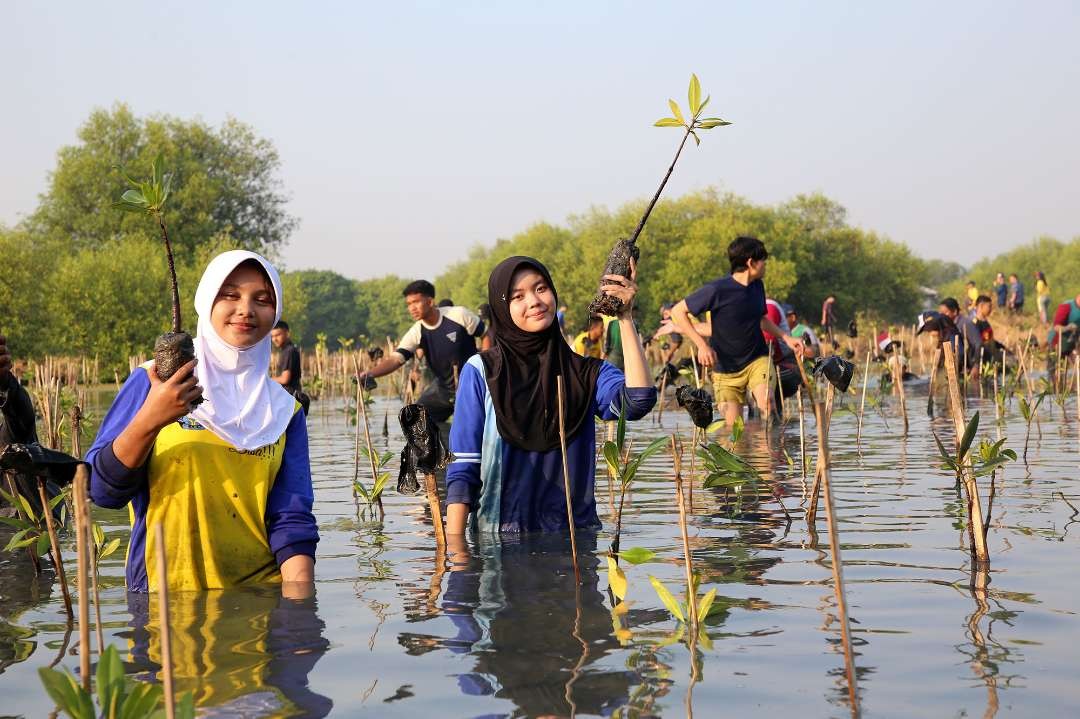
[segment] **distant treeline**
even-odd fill
[[[116,164],[138,177],[147,175],[153,158],[161,152],[175,178],[166,216],[177,257],[186,328],[194,332],[193,294],[203,268],[216,252],[240,247],[276,256],[296,227],[278,176],[280,160],[272,144],[235,119],[216,127],[166,116],[136,118],[125,105],[93,112],[79,132],[77,144],[63,148],[36,210],[13,228],[0,228],[0,326],[17,358],[40,357],[47,354],[99,356],[102,374],[111,379],[114,367],[126,372],[128,356],[147,353],[156,335],[168,327],[169,313],[166,264],[157,230],[146,218],[114,211],[110,205],[125,187]],[[659,305],[675,300],[727,271],[726,246],[739,233],[762,237],[772,255],[766,280],[769,296],[792,303],[814,323],[825,295],[834,294],[842,320],[865,311],[886,319],[909,322],[923,303],[922,286],[936,287],[968,276],[958,264],[919,259],[904,245],[847,224],[843,207],[822,195],[799,196],[778,206],[756,205],[734,195],[708,190],[660,202],[640,240],[641,322],[646,332],[657,326]],[[550,267],[572,326],[581,325],[611,243],[633,230],[644,203],[632,202],[613,212],[595,207],[561,225],[541,223],[488,247],[478,246],[434,279],[439,296],[473,308],[485,301],[488,272],[502,258],[513,253],[536,256]],[[328,270],[285,271],[286,316],[301,344],[311,347],[322,336],[333,350],[339,338],[369,345],[398,335],[410,324],[400,292],[412,276],[389,276],[359,282]],[[1067,246],[1046,240],[997,260],[977,264],[970,275],[983,285],[996,269],[1026,273],[1045,267],[1052,285],[1080,275],[1072,270],[1080,261],[1080,239]]]

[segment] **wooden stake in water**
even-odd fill
[[[842,561],[835,511],[835,506],[831,488],[828,445],[828,419],[811,392],[810,398],[815,414],[819,446],[818,463],[818,473],[823,480],[827,528],[828,526],[834,590],[841,629],[841,634],[849,692],[853,716],[859,716],[859,705],[857,691],[856,674],[850,638],[850,629],[843,576]],[[797,362],[805,385],[810,386],[801,362]]]
[[[799,418],[800,442],[800,473],[803,484],[803,489],[805,493],[806,468],[807,466],[806,455],[806,442],[804,418],[803,414],[802,385],[797,388],[796,394]]]
[[[167,572],[167,563],[163,529],[162,525],[159,521],[154,528],[156,548],[159,612],[161,659],[164,700],[167,719],[174,719],[175,715],[170,633],[169,626],[169,602]]]
[[[897,389],[904,428],[903,436],[907,437],[909,430],[909,426],[908,417],[906,409],[906,395],[903,380],[903,371],[898,351],[894,351],[893,355],[890,359],[890,367],[892,372],[894,385]]]
[[[969,461],[965,460],[963,468],[963,480],[966,491],[969,508],[969,529],[972,540],[972,548],[975,561],[989,562],[989,555],[986,540],[985,527],[977,483]],[[949,384],[951,410],[958,447],[966,429],[966,424],[960,390],[960,384],[957,375],[956,358],[951,343],[945,343],[943,347],[945,368]]]
[[[861,443],[861,432],[863,424],[863,419],[867,390],[870,364],[872,352],[868,350],[866,356],[859,412],[857,428],[857,437],[856,439],[857,445]],[[801,411],[801,402],[800,405],[800,422],[802,422]]]
[[[66,612],[70,621],[74,615],[60,548],[58,541],[52,514],[48,504],[48,497],[45,489],[44,480],[37,478],[37,484],[42,513],[44,517],[50,542],[53,560],[61,587]],[[83,590],[80,584],[80,603]]]
[[[91,541],[89,527],[88,496],[88,471],[86,465],[80,464],[76,469],[73,483],[75,520],[77,544],[77,566],[79,630],[80,640],[79,647],[80,671],[83,688],[89,693],[91,687],[90,666],[90,633],[89,610],[89,545]],[[43,485],[39,479],[39,487],[44,495]],[[46,516],[51,519],[51,513],[46,509]]]
[[[446,549],[446,537],[435,475],[429,473],[425,475],[425,488],[436,536],[437,548],[440,552]]]
[[[565,405],[564,384],[562,375],[557,375],[558,420],[563,469],[564,491],[571,546],[572,558],[576,581],[580,584],[581,578],[577,555],[576,542],[576,530],[571,497],[571,486],[565,429]]]
[[[940,347],[935,350],[933,362],[930,372],[930,376],[928,388],[928,394],[927,413],[928,417],[933,418],[934,412],[934,391],[936,375],[942,352]]]

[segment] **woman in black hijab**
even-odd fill
[[[626,373],[605,362],[576,355],[566,344],[554,319],[559,299],[547,268],[534,258],[515,256],[502,261],[493,271],[487,284],[492,320],[492,348],[469,361],[461,373],[449,443],[454,459],[447,472],[447,533],[462,534],[469,513],[480,530],[494,532],[559,531],[567,527],[558,422],[557,376],[563,376],[571,497],[576,527],[599,528],[593,493],[595,466],[595,417],[611,421],[625,405],[628,421],[642,418],[653,408],[656,398],[641,342],[630,315],[637,289],[636,280],[607,275],[602,290],[623,300],[623,312],[619,317]]]

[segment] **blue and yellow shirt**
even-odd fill
[[[162,522],[169,564],[168,585],[175,590],[217,589],[252,583],[280,581],[279,565],[296,553],[314,557],[319,532],[312,512],[313,496],[305,416],[298,406],[284,434],[274,443],[247,452],[236,448],[186,416],[161,430],[144,466],[128,469],[114,454],[112,444],[142,406],[151,386],[145,367],[139,367],[126,381],[106,416],[86,458],[91,465],[90,496],[96,505],[111,508],[129,507],[132,528],[126,561],[126,580],[128,591],[145,592],[157,589],[154,535],[148,528]]]

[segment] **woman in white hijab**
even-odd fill
[[[199,316],[195,359],[163,383],[156,375],[152,361],[136,369],[127,380],[110,409],[86,458],[92,466],[90,495],[98,506],[117,508],[130,504],[132,527],[126,570],[128,591],[154,591],[157,586],[154,525],[161,523],[169,562],[168,585],[174,589],[212,589],[261,582],[283,582],[286,594],[303,594],[312,582],[317,529],[312,510],[313,497],[305,416],[295,399],[269,377],[270,331],[282,314],[282,293],[279,273],[264,257],[247,251],[228,251],[215,258],[208,266],[196,291],[195,306]]]

